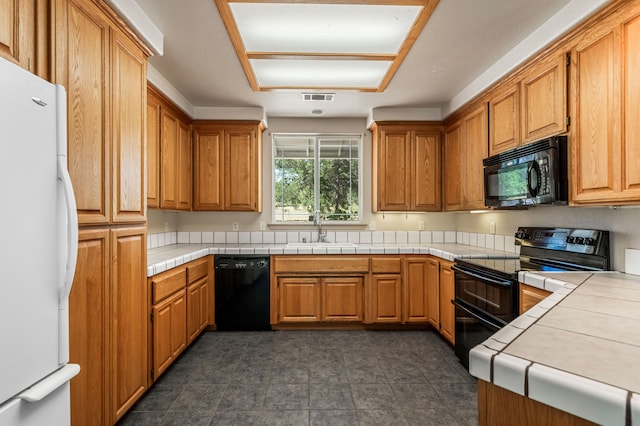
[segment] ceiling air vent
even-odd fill
[[[333,101],[335,97],[335,93],[302,93],[303,101]]]

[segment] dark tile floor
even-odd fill
[[[476,382],[458,362],[451,347],[432,331],[278,331],[272,332],[205,332],[165,373],[121,421],[121,425],[367,425],[477,425]]]

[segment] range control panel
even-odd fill
[[[515,235],[516,243],[523,246],[533,247],[563,251],[586,254],[597,254],[604,249],[608,249],[608,231],[588,229],[558,228],[524,227],[519,227]]]

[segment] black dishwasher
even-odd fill
[[[224,331],[237,331],[270,330],[270,276],[269,257],[260,255],[214,255],[215,273],[215,319],[217,330]]]

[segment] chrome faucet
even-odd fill
[[[317,226],[318,228],[318,242],[326,242],[326,230],[322,230],[322,220],[321,215],[319,209],[314,212],[313,224]]]

